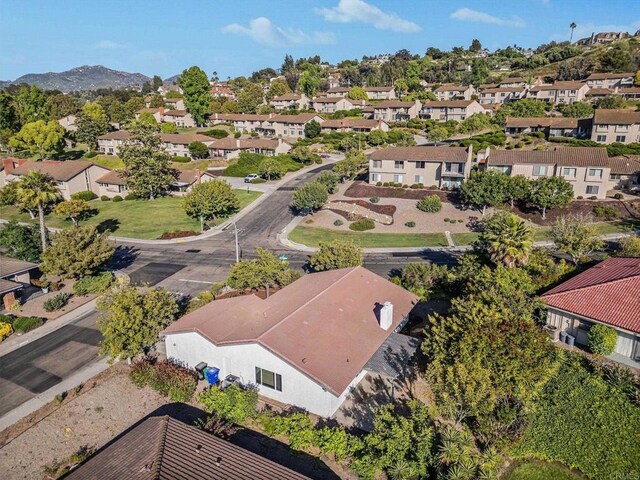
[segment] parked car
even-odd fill
[[[326,159],[330,158],[330,155],[328,154],[320,154],[320,157]]]
[[[244,178],[244,182],[247,183],[251,183],[253,180],[261,178],[262,177],[258,174],[253,173],[248,175]]]

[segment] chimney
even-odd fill
[[[273,118],[275,114],[273,113],[269,113],[268,116],[268,118]]]
[[[164,115],[164,107],[159,107],[159,110],[158,108],[160,115]]]
[[[386,301],[380,310],[380,316],[379,320],[380,326],[383,330],[389,330],[393,322],[393,305],[390,301]]]
[[[239,150],[240,146],[240,139],[236,139],[236,146]]]
[[[200,169],[195,169],[194,173],[195,179],[195,183],[197,184],[201,183],[201,173]]]

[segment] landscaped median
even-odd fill
[[[80,225],[97,225],[102,231],[108,231],[117,236],[140,239],[157,239],[165,233],[184,231],[200,232],[200,225],[198,221],[187,216],[184,210],[181,197],[168,196],[151,200],[128,200],[119,202],[95,200],[90,201],[90,206],[96,210],[96,214],[83,221]],[[1,206],[0,211],[0,218],[7,220],[15,220],[20,222],[37,223],[37,219],[31,219],[28,213],[21,212],[16,206]],[[263,193],[256,191],[248,191],[241,188],[235,191],[240,203],[241,210],[257,199]],[[45,219],[47,227],[60,228],[66,228],[72,226],[71,221],[63,219],[52,214],[48,214]],[[217,225],[225,221],[225,218],[217,218],[212,224]]]
[[[446,247],[448,244],[444,233],[373,233],[363,232],[341,231],[333,229],[301,226],[297,226],[287,237],[293,242],[312,247],[317,247],[321,241],[344,240],[350,240],[357,244],[363,248],[390,248],[413,247]]]

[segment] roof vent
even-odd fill
[[[386,301],[383,305],[380,310],[380,315],[379,322],[381,329],[387,330],[391,327],[393,320],[393,305],[390,301]]]

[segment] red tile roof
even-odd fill
[[[215,301],[183,317],[165,329],[163,335],[188,332],[196,332],[218,346],[251,343],[259,344],[337,396],[341,395],[387,338],[409,313],[417,300],[416,296],[362,267],[354,267],[307,275],[264,300],[252,295]],[[390,330],[380,329],[376,307],[389,300],[393,305],[393,321]]]
[[[569,147],[565,148],[558,148],[554,150],[545,151],[531,150],[533,151],[515,150],[491,150],[487,160],[489,165],[544,164],[551,164],[564,166],[587,167],[607,167],[609,164],[606,148],[600,147]]]
[[[640,258],[610,258],[550,290],[541,297],[547,305],[601,322],[631,332],[640,333]]]
[[[65,182],[70,180],[91,167],[95,166],[107,172],[107,168],[99,166],[89,161],[78,160],[60,161],[46,160],[39,162],[27,162],[17,167],[10,171],[10,175],[22,176],[34,170],[50,175],[55,181]]]
[[[370,158],[373,160],[424,161],[439,162],[448,161],[465,163],[468,158],[468,150],[464,147],[428,146],[411,146],[409,147],[390,147],[379,150],[371,154]]]

